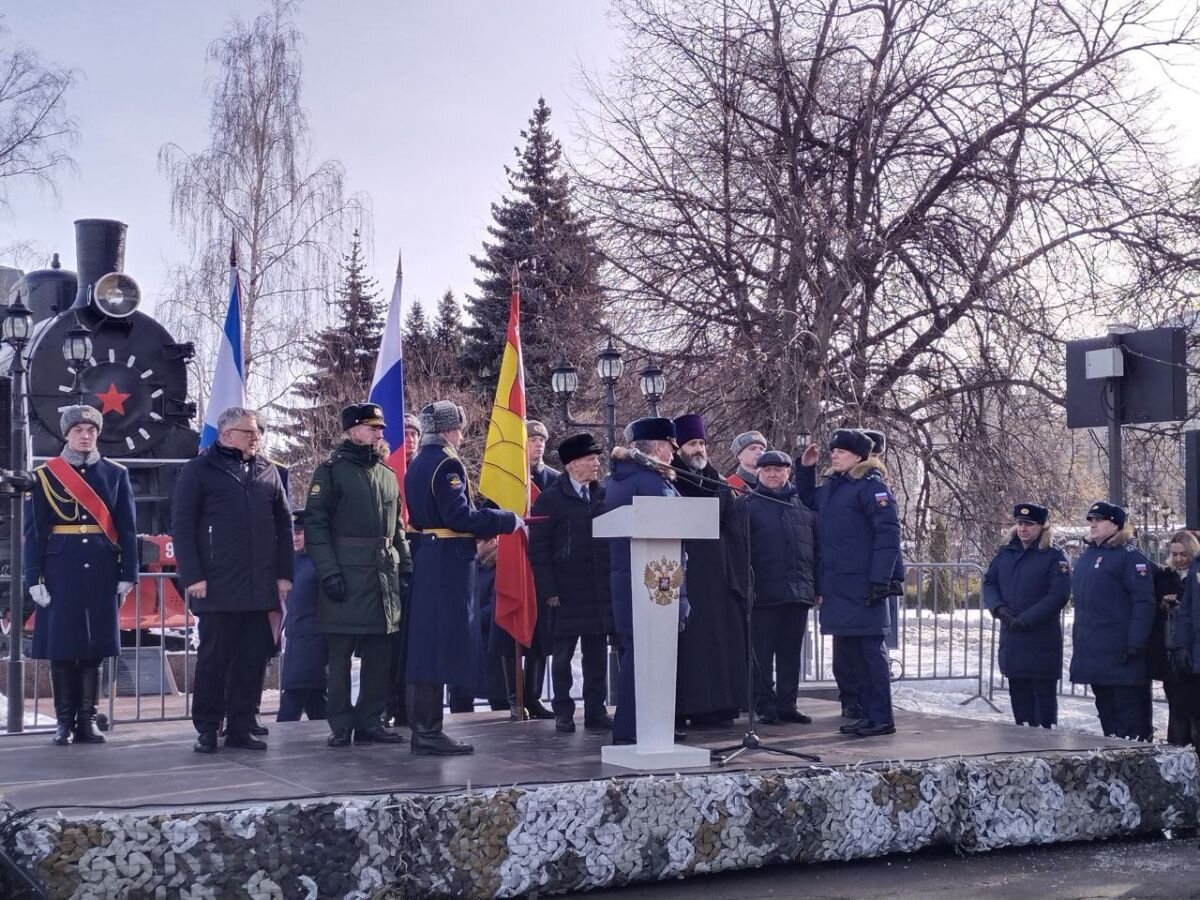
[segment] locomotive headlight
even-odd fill
[[[136,281],[126,273],[112,272],[101,277],[95,284],[93,290],[93,302],[98,310],[106,316],[113,318],[126,318],[135,311],[140,301],[140,289]]]

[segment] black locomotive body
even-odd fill
[[[128,466],[135,495],[139,533],[155,535],[169,531],[170,500],[179,467],[197,454],[199,433],[190,426],[197,409],[188,399],[187,362],[194,353],[191,343],[178,343],[157,320],[137,308],[140,296],[136,283],[123,272],[126,224],[107,219],[83,219],[75,221],[78,274],[57,267],[57,254],[51,268],[27,273],[13,287],[33,313],[34,331],[26,350],[29,434],[32,465],[59,453],[64,443],[58,425],[63,408],[82,402],[101,410],[104,425],[99,442],[101,453]],[[9,508],[0,506],[0,577],[7,573]],[[90,353],[81,365],[71,363],[66,348],[69,337],[90,342]],[[10,349],[0,359],[0,371],[9,372],[12,360]],[[0,608],[7,606],[7,579],[0,580]],[[0,408],[7,409],[6,397],[0,399]],[[10,468],[5,458],[0,467]]]

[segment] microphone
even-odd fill
[[[700,484],[718,488],[723,487],[729,489],[735,497],[753,495],[759,499],[785,506],[791,506],[787,502],[770,496],[758,493],[748,488],[738,488],[719,478],[715,479],[694,470],[661,461],[634,447],[617,446],[612,452],[612,459],[627,459],[663,475],[665,471],[671,471],[695,480]]]

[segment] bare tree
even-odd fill
[[[270,9],[248,23],[235,18],[224,34],[209,47],[208,58],[219,70],[211,84],[210,145],[193,154],[172,143],[161,147],[160,168],[170,178],[172,221],[191,246],[192,260],[177,270],[162,313],[170,323],[199,342],[194,368],[202,393],[206,393],[218,333],[226,311],[229,244],[232,236],[240,250],[245,376],[255,403],[265,406],[290,389],[300,343],[322,320],[323,300],[333,288],[345,235],[351,227],[366,228],[367,209],[363,198],[346,196],[343,167],[334,159],[314,163],[301,99],[302,63],[293,0],[273,0]]]
[[[72,163],[66,148],[79,136],[75,122],[65,112],[65,97],[76,76],[76,72],[43,63],[34,50],[9,42],[0,16],[0,207],[7,207],[10,186],[20,179],[32,179],[52,188],[55,173]]]
[[[1134,59],[1195,58],[1197,16],[1165,22],[1159,3],[1137,0],[1113,4],[1068,0],[986,0],[982,5],[930,0],[887,0],[863,5],[836,0],[737,0],[701,5],[665,0],[626,0],[617,5],[628,50],[610,85],[590,84],[591,106],[583,121],[586,156],[576,177],[617,285],[610,317],[620,334],[669,355],[694,405],[718,420],[763,427],[778,443],[844,423],[882,425],[905,450],[902,476],[913,507],[944,506],[957,522],[994,514],[1023,483],[1017,464],[1036,449],[1017,452],[1028,414],[1053,421],[1062,397],[1061,341],[1126,310],[1135,292],[1141,305],[1165,302],[1150,274],[1170,268],[1176,286],[1200,269],[1193,176],[1176,168],[1154,120],[1154,98],[1130,77]]]

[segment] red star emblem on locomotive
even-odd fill
[[[96,394],[97,399],[101,402],[101,415],[111,412],[115,412],[121,415],[125,415],[124,403],[132,394],[119,392],[114,383],[111,382],[106,392]]]

